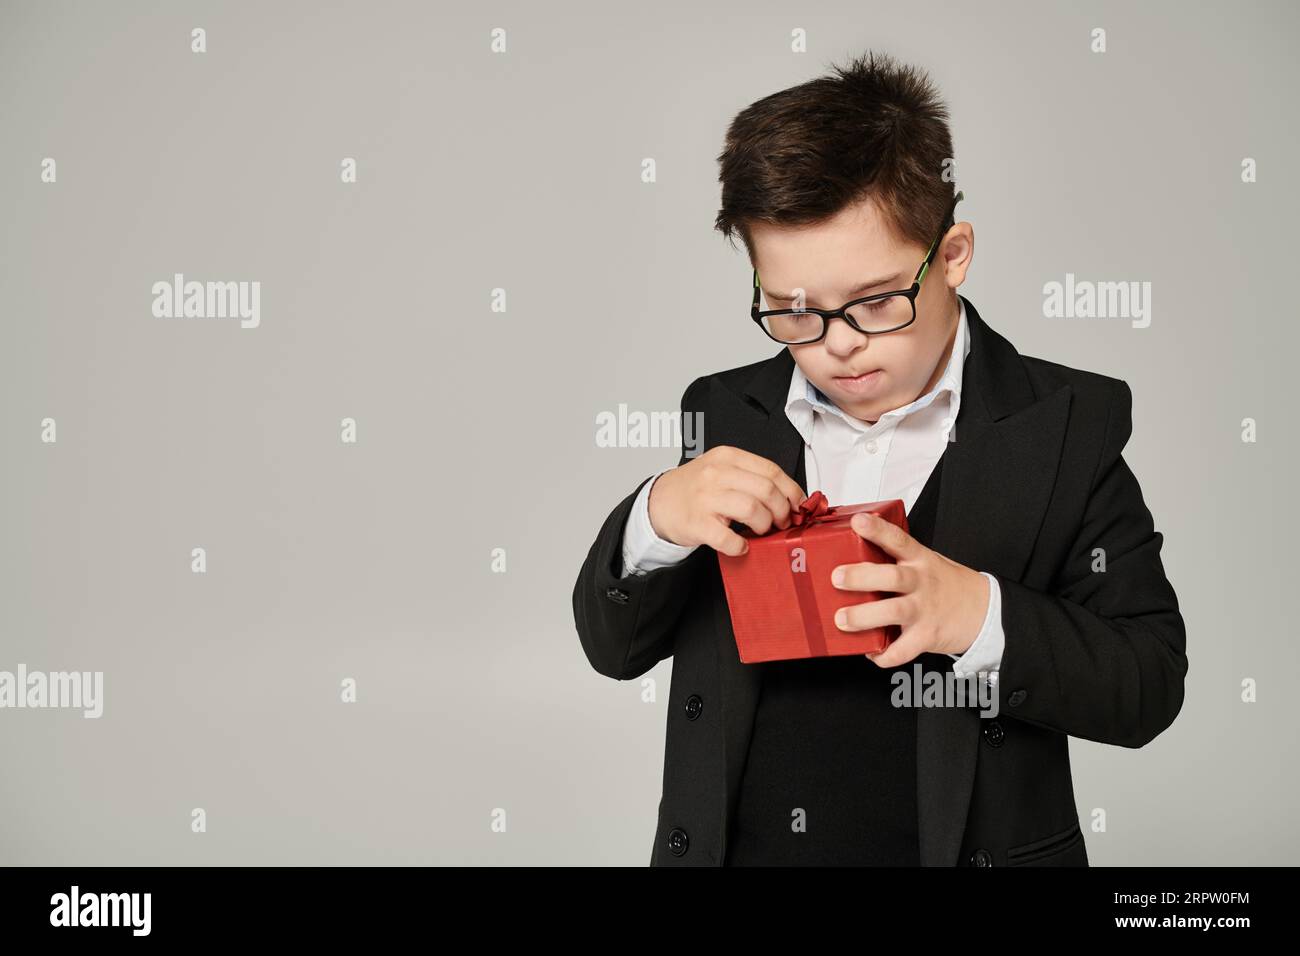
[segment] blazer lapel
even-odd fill
[[[789,349],[785,349],[759,366],[743,397],[719,387],[711,406],[723,442],[776,462],[807,494],[803,439],[783,409],[795,363]],[[726,799],[722,808],[720,865],[724,862],[730,821],[734,818],[761,685],[761,669],[739,661],[730,614],[718,572],[715,607],[718,662],[721,690],[725,751]]]
[[[944,470],[932,549],[970,567],[1014,580],[1022,579],[1051,494],[1067,421],[1070,387],[1036,398],[1021,359],[1013,346],[984,323],[971,303],[963,297],[972,346],[964,367],[961,405],[951,441],[944,453]],[[922,865],[955,865],[960,850],[973,784],[980,734],[979,712],[968,708],[919,708],[917,718],[919,835]],[[712,410],[716,441],[737,446],[775,462],[805,490],[804,442],[783,410],[795,361],[787,348],[759,364],[741,396],[725,388],[715,388]],[[739,662],[725,597],[715,602],[724,728],[727,796],[722,823],[724,860],[728,821],[734,816],[759,693],[760,669]]]
[[[984,323],[971,303],[964,299],[972,346],[964,367],[961,405],[949,446],[944,453],[944,470],[931,549],[971,568],[1015,581],[1022,580],[1052,493],[1068,417],[1072,389],[1067,386],[1040,398],[1035,396],[1020,356],[1010,343]],[[980,717],[975,708],[923,707],[917,713],[918,813],[921,865],[956,866],[965,830],[980,743]],[[951,668],[950,659],[940,656],[944,668]]]

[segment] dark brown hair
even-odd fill
[[[947,219],[956,187],[943,179],[944,164],[953,154],[947,108],[923,71],[896,63],[889,55],[869,53],[833,70],[835,75],[818,78],[762,98],[738,113],[727,131],[724,149],[720,155],[721,207],[714,226],[735,246],[733,235],[739,232],[752,261],[754,253],[747,224],[757,221],[783,225],[805,225],[828,219],[850,204],[871,197],[897,235],[928,248]]]

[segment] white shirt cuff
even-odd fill
[[[1005,645],[1005,636],[1002,624],[1000,587],[995,576],[986,572],[980,572],[989,581],[989,596],[987,612],[980,633],[963,655],[949,654],[954,660],[953,669],[958,676],[967,676],[985,671],[990,686],[996,685],[997,673],[1000,669]]]
[[[654,530],[649,517],[648,502],[651,489],[662,473],[644,484],[634,503],[625,528],[623,543],[623,577],[632,574],[640,575],[659,568],[678,564],[700,546],[683,546],[662,539]]]

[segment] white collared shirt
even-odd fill
[[[823,492],[831,505],[852,504],[900,498],[909,513],[946,447],[960,408],[963,367],[971,345],[964,303],[959,296],[960,310],[956,334],[944,371],[934,387],[908,405],[883,413],[873,425],[845,413],[820,391],[795,364],[785,407],[786,414],[805,442],[806,488]],[[624,574],[639,574],[681,562],[698,547],[678,545],[660,538],[649,521],[648,498],[656,477],[642,487],[628,520],[623,539]],[[982,572],[989,583],[988,611],[978,636],[963,655],[951,654],[958,675],[999,670],[1005,642],[1001,619],[1000,589],[995,576]],[[996,673],[990,673],[990,682],[996,683]]]
[[[809,381],[797,364],[794,369],[785,407],[787,416],[805,441],[806,488],[822,490],[830,504],[853,504],[901,497],[909,513],[949,440],[959,409],[964,362],[969,350],[969,334],[962,302],[954,342],[941,377],[931,390],[907,405],[885,412],[873,425],[845,413]]]

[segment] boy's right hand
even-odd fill
[[[739,521],[758,534],[765,534],[774,527],[784,529],[790,526],[790,515],[806,497],[801,488],[774,462],[733,446],[716,446],[689,461],[660,475],[651,488],[648,504],[652,528],[661,538],[682,546],[708,545],[717,551],[733,556],[744,554],[748,548],[746,540],[730,528],[731,520]]]

